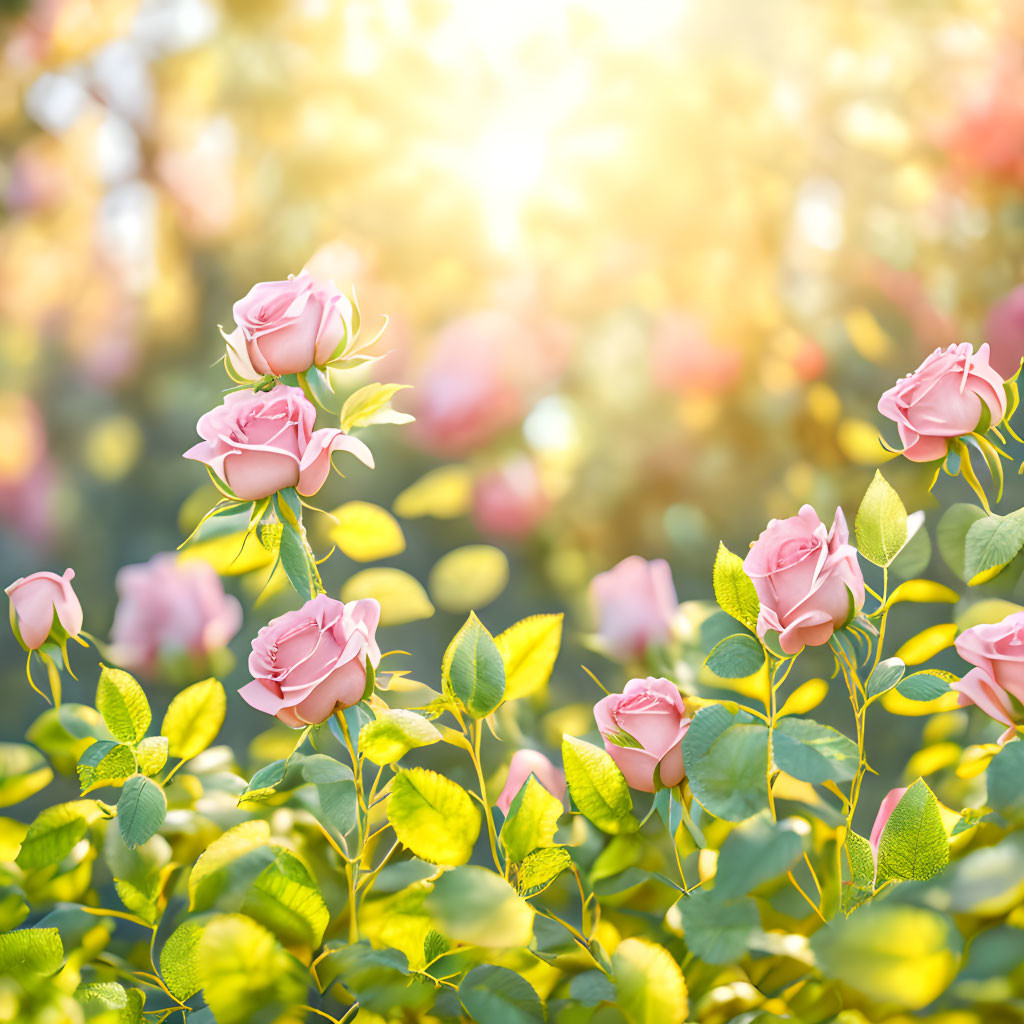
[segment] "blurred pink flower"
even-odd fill
[[[655,324],[651,354],[652,381],[656,387],[686,395],[718,395],[730,389],[737,381],[742,370],[742,358],[736,350],[716,343],[698,322],[682,314],[673,313],[664,316]]]
[[[987,317],[984,333],[984,337],[990,348],[990,360],[993,368],[1004,380],[1012,377],[1018,370],[1024,357],[1024,283],[1013,289],[1002,299],[992,306]]]
[[[242,626],[242,607],[235,597],[225,594],[220,578],[210,565],[199,560],[183,562],[171,553],[160,553],[146,563],[126,566],[118,572],[115,583],[118,596],[111,633],[116,660],[129,670],[152,674],[161,659],[183,653],[196,658],[201,658],[227,646]]]
[[[527,455],[522,454],[490,470],[483,472],[475,481],[473,499],[473,517],[477,527],[482,533],[500,537],[521,538],[529,534],[543,518],[551,504],[540,477],[534,460]]]
[[[624,660],[641,657],[650,644],[667,642],[671,634],[672,622],[678,610],[678,600],[668,563],[662,559],[648,561],[638,556],[629,556],[609,570],[594,577],[589,588],[591,602],[597,613],[599,632],[608,651],[614,656]]]
[[[495,804],[506,816],[515,797],[532,774],[546,790],[559,800],[563,799],[566,789],[566,781],[564,773],[559,769],[543,754],[538,751],[524,748],[517,751],[512,757],[504,787]]]

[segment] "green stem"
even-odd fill
[[[482,725],[481,720],[475,720],[471,727],[473,734],[471,756],[476,774],[486,822],[490,846],[496,869],[501,874],[502,868],[498,852],[497,836],[491,810],[486,791],[486,785],[482,768],[481,755]]]

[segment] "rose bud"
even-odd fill
[[[1003,378],[989,365],[989,345],[983,344],[975,354],[969,342],[937,349],[911,374],[899,381],[879,398],[878,409],[882,414],[896,423],[904,448],[902,453],[913,462],[930,462],[946,457],[950,440],[976,431],[986,411],[993,426],[1002,421],[1008,407]]]
[[[203,415],[198,422],[197,431],[204,440],[187,451],[186,458],[205,463],[236,497],[244,501],[257,500],[293,486],[301,495],[312,495],[318,491],[328,477],[333,451],[347,451],[372,469],[373,457],[364,443],[336,428],[314,429],[316,410],[299,388],[278,385],[267,393],[235,392],[228,395],[222,405]]]
[[[24,647],[30,650],[39,650],[51,637],[60,645],[65,638],[59,634],[61,630],[69,637],[76,637],[83,627],[83,613],[81,605],[71,585],[75,573],[69,567],[62,576],[46,571],[37,572],[29,576],[20,578],[6,588],[13,610],[17,637]]]
[[[321,594],[307,602],[299,609],[288,612],[272,620],[260,630],[253,642],[248,664],[253,680],[240,689],[239,695],[254,708],[275,716],[291,728],[325,722],[335,711],[357,704],[365,691],[367,660],[375,669],[382,657],[374,636],[380,615],[380,605],[372,598],[343,603]]]
[[[1015,612],[996,624],[981,624],[965,630],[955,640],[956,650],[963,659],[975,667],[959,681],[951,684],[951,689],[959,691],[959,706],[976,705],[994,720],[1008,727],[998,742],[1005,743],[1015,735],[1017,724],[1024,724],[1024,612]]]
[[[589,588],[591,602],[597,613],[599,633],[608,651],[614,656],[623,660],[640,658],[651,644],[664,643],[670,639],[673,619],[678,610],[678,600],[668,563],[662,559],[648,561],[638,556],[629,556],[609,570],[594,577]]]
[[[523,748],[517,751],[512,757],[504,787],[495,804],[506,816],[514,799],[531,775],[555,798],[563,800],[566,789],[566,781],[564,773],[555,766],[545,755],[537,751]]]
[[[855,548],[849,544],[849,534],[843,511],[837,507],[832,528],[828,532],[811,505],[804,505],[796,516],[771,521],[753,544],[743,563],[744,570],[753,583],[760,602],[757,631],[762,640],[769,631],[778,631],[780,647],[788,655],[796,654],[805,646],[823,646],[850,616],[850,597],[852,593],[854,613],[862,608],[865,598],[864,583]]]
[[[162,552],[143,564],[123,566],[117,574],[115,584],[118,596],[111,633],[116,662],[132,671],[151,675],[163,659],[183,654],[199,660],[227,646],[241,628],[243,615],[241,606],[236,598],[226,595],[220,578],[212,566],[201,560],[181,561],[172,554]]]
[[[641,791],[654,792],[656,769],[664,786],[673,787],[681,782],[685,773],[680,743],[690,724],[681,695],[675,685],[665,678],[648,677],[629,680],[621,694],[611,694],[603,698],[595,705],[594,716],[606,750],[618,766],[630,786]]]
[[[305,372],[315,365],[321,367],[333,359],[345,356],[345,350],[337,351],[340,344],[351,341],[353,308],[350,300],[331,283],[322,283],[305,272],[282,281],[261,282],[255,285],[245,297],[234,304],[233,313],[237,328],[227,339],[228,358],[237,375],[248,380],[255,380],[265,375],[277,376]]]

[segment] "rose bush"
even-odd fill
[[[21,743],[0,746],[0,802],[35,802],[0,820],[0,1016],[19,1021],[257,1024],[303,1020],[587,1024],[765,1024],[785,1020],[845,1024],[1002,1020],[1018,989],[1024,848],[1021,636],[1024,610],[920,577],[930,560],[930,535],[879,472],[867,487],[850,532],[840,509],[829,530],[811,506],[769,524],[744,559],[720,544],[711,573],[717,608],[693,600],[679,605],[667,562],[629,558],[592,582],[602,649],[629,668],[644,659],[663,674],[632,678],[590,705],[544,708],[562,637],[561,614],[531,615],[495,635],[472,613],[449,644],[433,677],[413,681],[376,639],[386,604],[358,593],[367,576],[350,578],[341,602],[327,592],[297,494],[318,491],[336,446],[370,459],[350,430],[396,419],[386,407],[397,385],[363,385],[337,411],[346,429],[315,429],[316,411],[301,390],[272,371],[295,336],[252,333],[270,371],[200,420],[202,443],[185,455],[206,463],[229,492],[198,523],[194,553],[225,532],[271,558],[268,581],[290,582],[299,599],[252,638],[248,681],[234,694],[210,677],[175,694],[157,727],[147,691],[121,666],[101,664],[92,704],[60,701],[67,639],[85,633],[71,573],[37,573],[8,587],[17,636],[50,673],[52,700]],[[148,566],[125,569],[108,661],[146,663],[182,608],[211,618],[220,641],[238,624],[231,602],[203,605],[209,579],[179,603],[182,564],[160,555]],[[959,502],[944,513],[934,532],[945,563],[973,587],[999,583],[1024,547],[1020,518]],[[902,777],[878,779],[883,796],[872,824],[862,789],[886,740],[887,715],[933,713]],[[243,757],[217,739],[224,721],[247,705],[279,720]],[[275,290],[245,324],[312,328]],[[920,391],[921,404],[963,395],[952,376]],[[929,606],[936,621],[908,636],[906,606]],[[831,692],[849,707],[826,723],[809,716]],[[960,383],[984,361],[957,349]],[[1013,380],[1000,383],[1009,418],[1018,398]],[[987,404],[989,376],[979,370],[975,405]],[[361,508],[361,517],[393,532],[393,519]],[[46,789],[61,772],[81,790]],[[561,738],[560,765],[539,751]],[[326,392],[309,370],[300,385]]]

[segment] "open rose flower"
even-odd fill
[[[662,559],[649,561],[637,556],[629,556],[609,570],[594,577],[589,588],[590,598],[597,615],[599,632],[609,653],[623,660],[641,657],[650,644],[666,642],[670,638],[673,619],[678,609],[678,600],[668,563]]]
[[[849,617],[851,593],[855,612],[862,608],[865,598],[864,583],[855,548],[850,545],[848,528],[842,510],[837,508],[832,528],[828,531],[810,505],[804,505],[796,516],[772,521],[752,545],[743,565],[755,588],[760,602],[757,631],[762,638],[770,631],[778,631],[780,647],[787,654],[796,654],[805,646],[823,646]]]
[[[38,650],[50,638],[56,622],[69,637],[77,636],[83,627],[83,613],[81,605],[71,585],[76,573],[69,567],[62,576],[44,570],[18,579],[4,590],[12,603],[20,641],[30,650]],[[53,638],[59,643],[64,637]]]
[[[225,594],[220,577],[208,563],[199,560],[181,561],[174,554],[160,553],[145,563],[121,567],[115,581],[118,597],[111,633],[116,660],[127,669],[147,674],[154,672],[161,659],[181,654],[200,659],[227,646],[241,628],[243,615],[238,599]]]
[[[562,801],[566,790],[566,781],[564,773],[559,769],[543,754],[538,751],[524,748],[519,750],[513,755],[505,784],[495,804],[506,816],[514,799],[531,775],[553,796]]]
[[[381,614],[377,600],[365,599],[344,603],[320,594],[298,609],[275,618],[262,628],[253,642],[248,664],[253,680],[240,689],[240,696],[254,708],[275,716],[291,728],[325,722],[335,711],[359,703],[365,688],[367,660],[375,669],[382,657],[374,635]]]
[[[373,467],[373,457],[364,443],[336,428],[314,429],[316,410],[299,388],[279,385],[268,392],[235,392],[228,395],[222,405],[203,415],[198,422],[197,431],[204,440],[187,451],[184,457],[205,463],[241,501],[257,500],[292,486],[302,495],[312,495],[321,488],[330,470],[332,453],[346,450],[369,467]]]
[[[233,314],[237,327],[227,339],[228,357],[232,367],[243,379],[254,380],[269,374],[277,376],[307,371],[313,366],[323,366],[346,352],[338,346],[351,341],[353,308],[349,299],[331,283],[320,282],[305,272],[282,281],[261,282],[255,285],[246,296],[233,305]]]
[[[998,424],[1006,414],[1007,404],[1003,378],[989,365],[989,345],[983,344],[976,353],[968,342],[936,350],[911,374],[899,381],[879,398],[878,409],[883,415],[895,422],[904,447],[903,454],[913,462],[929,462],[944,458],[947,453],[949,440],[975,432],[986,406],[993,424]]]
[[[595,704],[594,715],[607,752],[616,763],[631,787],[646,792],[654,792],[656,769],[665,787],[673,787],[681,782],[685,774],[681,742],[690,724],[681,695],[675,685],[665,678],[648,677],[629,680],[621,694],[610,694]]]
[[[1024,724],[1024,612],[1015,612],[996,624],[982,624],[967,629],[956,638],[955,647],[961,657],[975,667],[958,682],[951,684],[951,688],[959,692],[959,706],[976,705],[993,719],[1008,727],[999,740],[1003,744],[1014,736],[1017,724]]]

